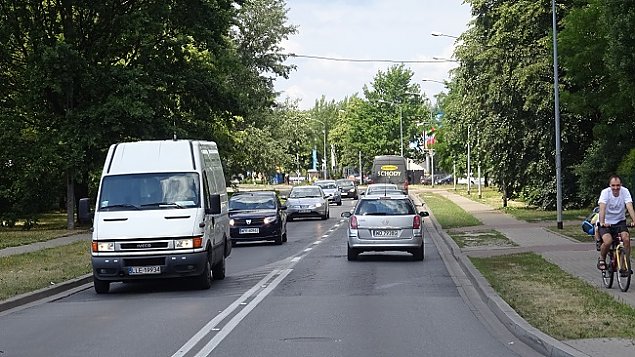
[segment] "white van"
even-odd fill
[[[225,279],[225,259],[231,252],[226,185],[218,149],[214,142],[176,140],[172,141],[145,141],[114,144],[109,149],[103,170],[94,215],[92,241],[92,261],[95,289],[97,293],[108,293],[111,282],[166,278],[194,277],[200,288],[206,289],[211,286],[212,279]]]

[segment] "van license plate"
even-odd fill
[[[248,234],[259,233],[259,228],[244,228],[240,229],[240,234]]]
[[[132,267],[128,267],[128,274],[131,275],[135,275],[154,274],[160,274],[161,272],[161,267],[159,266],[136,266]]]
[[[399,233],[399,231],[397,230],[374,230],[373,235],[374,237],[379,238],[389,238],[398,237]]]

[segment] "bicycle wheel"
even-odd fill
[[[625,292],[629,289],[631,278],[631,271],[630,259],[627,257],[623,248],[620,248],[616,254],[618,261],[618,266],[619,268],[617,274],[618,285],[621,291]]]
[[[611,288],[613,285],[614,278],[613,259],[613,255],[610,251],[607,255],[606,260],[606,269],[602,271],[602,276],[603,284],[605,288]]]

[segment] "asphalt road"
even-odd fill
[[[365,253],[358,261],[348,262],[346,258],[346,223],[339,218],[340,213],[353,207],[355,201],[345,200],[342,207],[332,206],[330,220],[309,220],[288,222],[288,242],[279,247],[268,242],[236,246],[227,262],[227,279],[213,282],[212,289],[202,291],[182,282],[155,282],[136,284],[112,283],[110,295],[96,295],[90,284],[61,299],[37,303],[23,309],[10,310],[0,314],[0,356],[268,356],[525,356],[534,353],[519,342],[512,339],[492,321],[486,321],[474,305],[469,303],[430,239],[426,237],[424,262],[415,262],[408,253]],[[432,225],[425,222],[430,235]]]

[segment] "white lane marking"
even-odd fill
[[[226,326],[228,326],[239,316],[243,316],[236,322],[236,326],[244,317],[242,312],[246,311],[244,315],[251,311],[274,288],[292,271],[292,267],[303,258],[306,254],[292,258],[286,270],[282,273],[277,269],[271,272],[234,302],[210,321],[179,349],[172,357],[182,357],[187,354],[207,335],[211,332],[215,332],[220,330],[216,326],[220,323],[238,308],[243,309],[235,315]],[[204,349],[210,347],[208,354],[232,331],[235,326],[231,326],[231,329],[227,330],[223,327],[205,347]],[[250,303],[244,302],[247,300],[259,290],[262,291]],[[251,304],[267,290],[267,294],[263,295],[254,306]],[[272,283],[267,284],[271,278],[278,275]],[[306,248],[303,253],[308,253],[313,248]],[[321,238],[328,238],[330,234],[325,234]],[[315,241],[313,245],[320,244],[322,241]],[[200,355],[205,351],[201,350],[196,356]],[[222,334],[222,338],[218,339],[216,338]],[[333,229],[328,232],[331,233],[336,230]],[[345,219],[340,221],[346,221]]]
[[[289,274],[291,273],[292,269],[285,269],[269,286],[258,294],[249,304],[249,305],[239,312],[223,327],[221,331],[212,338],[194,357],[198,357],[209,356],[220,343],[247,315],[250,312]]]
[[[316,241],[311,244],[316,245],[317,245],[321,243],[321,241]]]
[[[245,301],[259,290],[261,289],[261,285],[269,280],[279,272],[279,270],[274,270],[250,289],[209,322],[202,328],[189,340],[180,348],[177,351],[172,357],[181,357],[188,353],[192,348],[221,322],[235,310],[241,306]]]

